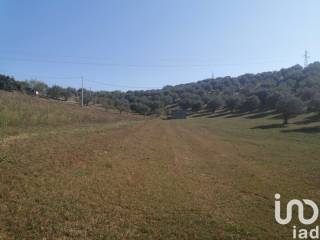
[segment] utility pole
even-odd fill
[[[83,77],[81,77],[82,83],[81,97],[81,106],[82,108],[84,103],[83,99],[84,95],[83,84]]]
[[[304,67],[307,67],[309,65],[309,61],[310,57],[308,52],[309,51],[305,50],[304,57]]]

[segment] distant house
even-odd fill
[[[182,110],[178,109],[180,110],[172,110],[170,116],[169,114],[169,119],[186,119],[187,115],[187,112],[183,110]]]

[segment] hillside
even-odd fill
[[[193,113],[206,110],[206,111],[213,112],[220,108],[224,108],[229,111],[246,112],[251,112],[269,110],[276,110],[284,115],[284,124],[294,115],[306,112],[320,112],[320,62],[315,62],[304,68],[299,65],[277,71],[254,74],[247,74],[236,77],[224,77],[212,79],[208,79],[196,82],[174,86],[166,86],[158,90],[136,91],[129,91],[125,92],[117,91],[110,92],[106,91],[91,92],[85,89],[84,102],[87,105],[92,104],[99,104],[103,106],[107,109],[113,108],[117,109],[121,112],[134,112],[146,115],[153,115],[170,114],[170,109],[175,109],[179,108],[189,113]],[[38,81],[24,82],[26,81],[17,81],[13,78],[5,76],[0,76],[0,89],[27,92],[31,89],[39,91],[41,95],[51,98],[63,100],[74,99],[81,101],[81,91],[73,88],[64,88],[57,86],[48,87],[45,83]],[[283,111],[290,108],[289,112]]]
[[[319,94],[317,64],[304,69],[298,66],[278,72],[244,77],[209,80],[151,91],[117,92],[94,92],[89,106],[81,108],[79,104],[58,96],[54,99],[47,95],[33,96],[22,89],[9,89],[0,92],[0,213],[0,239],[209,239],[292,239],[290,231],[274,222],[274,194],[279,192],[285,201],[295,198],[320,199],[318,188],[320,181],[316,174],[320,171],[319,155],[320,151],[320,116],[315,108]],[[120,104],[123,99],[137,105],[157,102],[155,95],[168,98],[176,95],[176,100],[161,105],[164,110],[181,108],[188,113],[188,120],[162,120],[111,110],[132,111]],[[288,114],[291,124],[284,127],[280,119]],[[242,98],[246,98],[244,106],[250,106],[250,110],[242,108],[238,103]],[[269,78],[271,85],[266,85],[267,76],[278,76],[277,80]],[[187,105],[201,100],[200,108],[195,109],[195,105]],[[279,94],[278,103],[270,101],[275,94]],[[211,105],[213,100],[217,100],[222,105]],[[211,99],[208,103],[204,103],[205,96]],[[103,107],[94,103],[104,101]],[[229,97],[235,100],[232,106]]]
[[[303,106],[305,111],[316,111],[320,112],[320,63],[316,62],[305,68],[298,65],[278,71],[255,74],[247,74],[236,77],[227,77],[203,80],[198,82],[185,84],[174,86],[167,86],[160,90],[140,91],[130,91],[125,93],[115,92],[101,92],[96,94],[101,97],[101,101],[107,101],[111,105],[128,105],[134,111],[144,114],[156,114],[167,109],[171,106],[176,106],[188,112],[197,112],[205,109],[212,112],[221,107],[231,111],[250,112],[269,109],[277,109],[277,104],[284,98],[294,97],[296,101],[300,101]]]
[[[19,127],[50,126],[75,125],[90,123],[108,123],[126,120],[134,120],[141,119],[139,115],[125,114],[120,115],[117,111],[107,111],[103,108],[95,106],[86,107],[82,108],[76,103],[37,97],[16,92],[0,91],[0,124],[3,129],[7,127]]]

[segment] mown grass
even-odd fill
[[[171,121],[149,120],[137,122],[130,119],[124,122],[90,122],[80,125],[61,124],[33,128],[29,131],[17,127],[16,134],[12,136],[5,135],[0,147],[0,239],[265,239],[290,239],[290,228],[277,225],[274,220],[273,211],[274,193],[280,192],[284,201],[294,198],[308,198],[316,201],[320,198],[318,174],[320,170],[320,134],[315,131],[305,131],[304,128],[317,129],[319,122],[305,120],[316,119],[311,115],[302,115],[292,120],[292,124],[285,128],[278,126],[281,121],[275,114],[248,114],[241,116],[215,114],[217,115],[183,120]]]
[[[1,182],[0,186],[1,212],[0,224],[1,228],[0,236],[5,239],[166,239],[222,239],[239,239],[252,236],[238,227],[230,225],[226,226],[222,223],[214,220],[211,215],[200,209],[190,200],[188,194],[175,183],[181,181],[175,176],[168,175],[168,167],[165,162],[171,163],[170,153],[167,152],[167,141],[158,146],[153,140],[166,137],[161,135],[162,129],[157,129],[154,135],[146,134],[149,130],[139,133],[142,124],[128,124],[116,128],[99,125],[94,125],[79,129],[76,127],[67,131],[63,128],[57,128],[54,133],[48,132],[44,134],[30,135],[24,139],[14,139],[1,148],[6,157],[0,164]],[[160,148],[154,156],[154,148]]]
[[[208,129],[218,135],[220,139],[228,143],[234,144],[240,155],[251,157],[261,164],[273,164],[281,169],[285,168],[292,173],[296,172],[296,178],[301,178],[310,175],[310,179],[319,174],[316,173],[320,170],[320,116],[314,113],[308,114],[304,114],[290,120],[290,124],[286,126],[282,126],[282,120],[278,118],[277,114],[270,112],[266,114],[257,113],[253,114],[247,114],[240,116],[235,116],[230,114],[219,116],[219,112],[215,115],[208,117],[196,119],[190,119],[188,124],[194,124],[204,129]],[[312,119],[315,121],[308,121]]]
[[[244,193],[245,200],[237,209],[241,212],[246,212],[246,216],[240,214],[234,217],[243,229],[251,229],[251,232],[256,232],[261,239],[267,239],[267,232],[277,233],[277,239],[292,239],[290,227],[295,223],[301,227],[295,215],[291,225],[282,226],[274,222],[274,193],[281,193],[283,205],[290,199],[311,199],[319,204],[320,195],[319,188],[320,180],[319,176],[320,168],[320,128],[319,115],[313,113],[301,115],[291,119],[289,126],[282,126],[282,120],[273,112],[238,115],[218,112],[217,114],[199,118],[193,118],[182,123],[189,129],[197,128],[199,132],[205,132],[213,134],[221,141],[230,146],[230,154],[229,167],[232,171],[226,170],[227,166],[221,169],[222,173],[232,172],[232,176],[235,180],[233,188],[235,192],[238,191]],[[287,232],[289,236],[282,236],[283,230]],[[235,200],[235,204],[241,199]]]

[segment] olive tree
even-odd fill
[[[314,97],[311,101],[309,105],[310,106],[310,110],[316,112],[318,112],[320,115],[320,94],[319,94],[315,96]]]
[[[261,104],[261,102],[259,98],[260,97],[258,97],[254,95],[255,96],[251,96],[247,97],[243,104],[242,109],[245,111],[253,111],[259,108]]]
[[[304,105],[304,104],[299,98],[292,96],[282,96],[279,100],[276,106],[277,111],[282,115],[284,125],[288,124],[289,117],[290,118],[291,118],[301,113],[305,110]]]
[[[223,101],[221,97],[214,97],[208,102],[207,107],[207,109],[212,112],[214,113],[217,109],[223,105]]]

